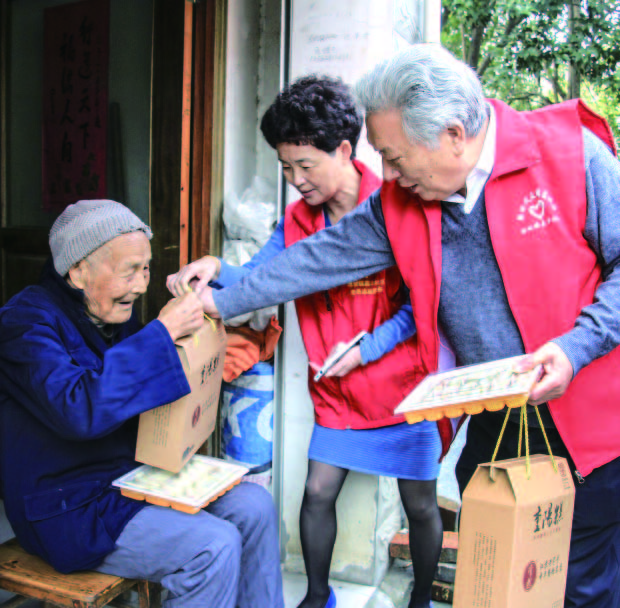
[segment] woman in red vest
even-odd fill
[[[337,603],[327,580],[337,529],[335,503],[349,470],[398,478],[399,491],[408,518],[415,583],[409,608],[429,608],[432,582],[441,549],[442,525],[436,499],[436,483],[442,446],[437,424],[426,422],[408,426],[393,410],[423,377],[412,343],[415,332],[409,300],[396,266],[347,285],[301,298],[295,303],[309,362],[309,389],[315,410],[315,424],[309,450],[308,473],[300,517],[301,544],[308,580],[308,592],[298,608],[333,608]],[[261,129],[268,143],[277,151],[286,179],[303,197],[288,206],[271,239],[255,257],[243,267],[234,267],[210,255],[187,266],[168,279],[169,290],[178,295],[184,292],[190,281],[198,277],[197,291],[205,284],[223,288],[241,279],[251,269],[276,256],[282,249],[335,223],[366,200],[383,182],[354,156],[363,121],[348,88],[339,80],[306,76],[281,92],[262,118]],[[318,381],[313,380],[316,371],[329,355],[363,330],[369,334]]]

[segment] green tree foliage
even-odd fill
[[[617,120],[620,115],[620,75],[617,70],[620,59],[620,0],[444,0],[442,11],[442,44],[476,70],[488,95],[502,99],[517,109],[531,109],[580,96],[592,107],[607,118],[619,137]]]

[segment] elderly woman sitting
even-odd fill
[[[138,414],[186,395],[190,390],[173,341],[194,331],[203,323],[202,305],[194,293],[168,302],[155,320],[141,328],[133,309],[136,299],[146,291],[149,281],[151,230],[125,206],[109,200],[81,201],[68,207],[56,221],[49,236],[53,259],[47,263],[39,285],[26,288],[0,310],[0,475],[7,516],[21,545],[63,572],[87,569],[159,582],[168,592],[165,607],[223,607],[270,608],[283,606],[275,511],[269,493],[254,484],[240,484],[196,516],[125,498],[110,483],[139,464],[134,461]]]

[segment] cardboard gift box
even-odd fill
[[[140,414],[136,451],[137,461],[177,473],[202,445],[214,430],[218,409],[226,346],[226,334],[222,322],[205,322],[203,326],[192,335],[179,339],[175,344],[191,389],[191,393],[173,402]]]
[[[563,608],[575,491],[567,461],[562,458],[555,458],[558,469],[556,473],[549,455],[530,456],[530,475],[528,479],[525,457],[479,465],[463,494],[459,532],[459,544],[454,599],[454,608]]]

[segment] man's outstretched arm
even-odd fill
[[[385,228],[378,190],[354,210],[342,218],[337,224],[299,242],[285,250],[270,261],[260,265],[235,285],[212,293],[214,303],[220,316],[225,319],[284,302],[290,301],[302,296],[332,288],[367,276],[394,265],[394,259]]]

